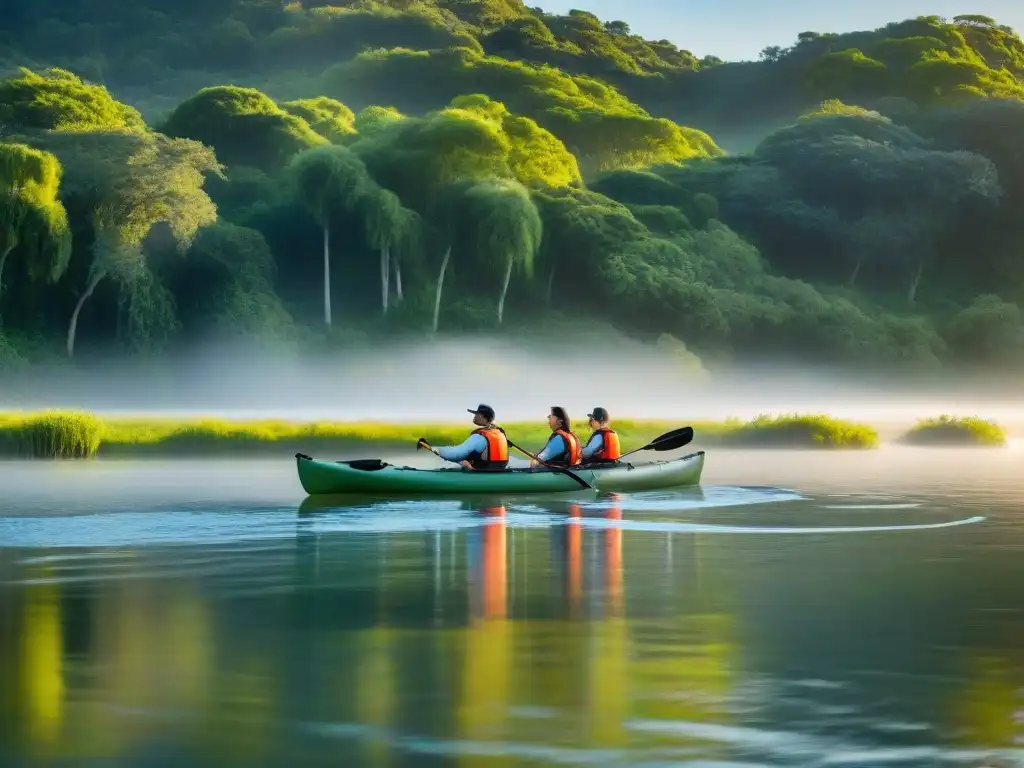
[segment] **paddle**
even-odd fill
[[[634,453],[647,450],[651,450],[660,452],[678,449],[684,446],[692,441],[694,435],[692,426],[687,426],[663,434],[656,438],[646,445],[623,454],[619,458],[621,459]]]
[[[514,448],[530,458],[538,462],[542,465],[552,470],[566,475],[578,483],[583,489],[593,490],[593,487],[579,476],[566,468],[549,464],[540,459],[536,456],[517,445],[506,437],[509,446]]]
[[[544,462],[534,455],[507,439],[507,435],[505,436],[510,447],[514,448],[530,458],[536,460],[542,465],[554,471],[562,473],[573,479],[585,489],[594,490],[592,486],[580,477],[566,468],[551,465]],[[434,448],[425,440],[421,438],[417,444],[417,449],[426,448],[437,455],[439,455],[438,451]]]

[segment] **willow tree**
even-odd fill
[[[150,320],[159,317],[165,324],[173,320],[173,305],[166,289],[160,286],[147,262],[144,242],[155,225],[165,224],[179,250],[184,253],[198,229],[216,220],[216,208],[203,188],[204,174],[222,172],[211,150],[195,141],[171,138],[155,133],[108,131],[50,133],[38,139],[61,160],[65,168],[63,195],[68,204],[87,214],[92,225],[94,240],[86,287],[76,303],[68,328],[67,353],[73,357],[79,318],[83,307],[103,279],[110,277],[118,283],[122,301],[128,300],[130,320],[144,333],[151,329]]]
[[[46,278],[55,282],[66,270],[71,250],[71,238],[66,211],[57,196],[62,174],[60,163],[54,155],[22,144],[0,144],[0,292],[2,292],[4,267],[10,254],[17,248],[24,254],[28,264],[30,276],[34,279]]]
[[[295,196],[309,211],[323,230],[324,308],[325,325],[332,326],[332,317],[330,278],[330,232],[332,221],[341,216],[353,213],[358,202],[376,188],[359,157],[345,147],[330,145],[308,150],[296,156],[288,167],[287,171]]]
[[[517,182],[509,180],[491,180],[478,183],[465,192],[465,226],[469,228],[471,240],[482,257],[502,267],[504,274],[497,310],[498,323],[502,323],[506,298],[513,271],[517,267],[528,276],[532,276],[534,258],[541,244],[542,228],[540,215],[527,189]]]
[[[442,186],[435,195],[432,201],[429,213],[432,232],[440,243],[443,253],[436,285],[432,321],[432,333],[436,333],[439,325],[439,314],[445,278],[451,259],[453,248],[459,240],[465,194],[474,186],[475,182],[467,179],[460,179]]]
[[[386,315],[390,304],[391,269],[395,270],[397,298],[400,302],[404,298],[401,273],[401,258],[411,252],[418,238],[421,220],[417,214],[404,206],[396,194],[374,184],[359,200],[356,206],[358,218],[363,228],[367,244],[379,253],[382,300],[382,313]]]
[[[439,188],[445,184],[459,178],[479,179],[510,176],[508,166],[510,143],[501,126],[492,120],[465,110],[448,109],[420,118],[388,119],[352,145],[353,149],[363,160],[370,174],[382,186],[399,195],[405,204],[422,213],[430,207]]]

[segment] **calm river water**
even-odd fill
[[[624,496],[374,502],[366,499],[328,508],[305,505],[290,461],[0,463],[0,766],[272,766],[825,766],[1024,766],[1024,451],[883,450],[867,453],[710,451],[703,488]]]

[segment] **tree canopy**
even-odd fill
[[[427,0],[277,3],[264,0],[119,0],[105,4],[10,0],[0,45],[0,266],[3,360],[32,363],[35,348],[17,340],[31,337],[135,354],[152,354],[214,334],[298,345],[343,345],[348,333],[504,332],[569,316],[586,323],[610,318],[618,329],[704,361],[781,356],[857,367],[1018,366],[1024,298],[1020,208],[1024,198],[1024,42],[998,21],[979,15],[906,19],[877,29],[836,34],[809,31],[766,48],[758,61],[728,63],[636,35],[626,20],[603,20],[588,11],[550,14],[515,0]]]

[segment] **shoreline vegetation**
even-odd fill
[[[922,446],[941,446],[950,447],[965,446],[988,447],[1005,447],[1008,442],[1007,434],[1001,426],[993,422],[975,417],[953,417],[946,414],[936,418],[921,420],[901,438],[900,442],[907,445]]]
[[[469,424],[400,424],[365,422],[292,422],[281,420],[232,421],[220,419],[103,418],[86,412],[50,411],[33,413],[0,413],[0,458],[57,459],[230,456],[235,455],[285,455],[292,452],[325,453],[357,449],[413,451],[416,440],[421,436],[438,445],[462,442],[469,430]],[[871,449],[879,447],[879,433],[870,426],[818,414],[763,415],[745,423],[737,418],[720,422],[692,421],[695,432],[694,449],[717,447],[795,449]],[[975,418],[942,417],[921,422],[899,440],[914,445],[1005,445],[1006,433],[996,424]],[[660,434],[684,425],[682,419],[677,422],[621,419],[614,422],[626,451],[642,446]],[[549,433],[544,424],[527,423],[502,424],[514,441],[530,449],[540,448]],[[585,424],[577,423],[574,428],[583,436],[589,432]]]

